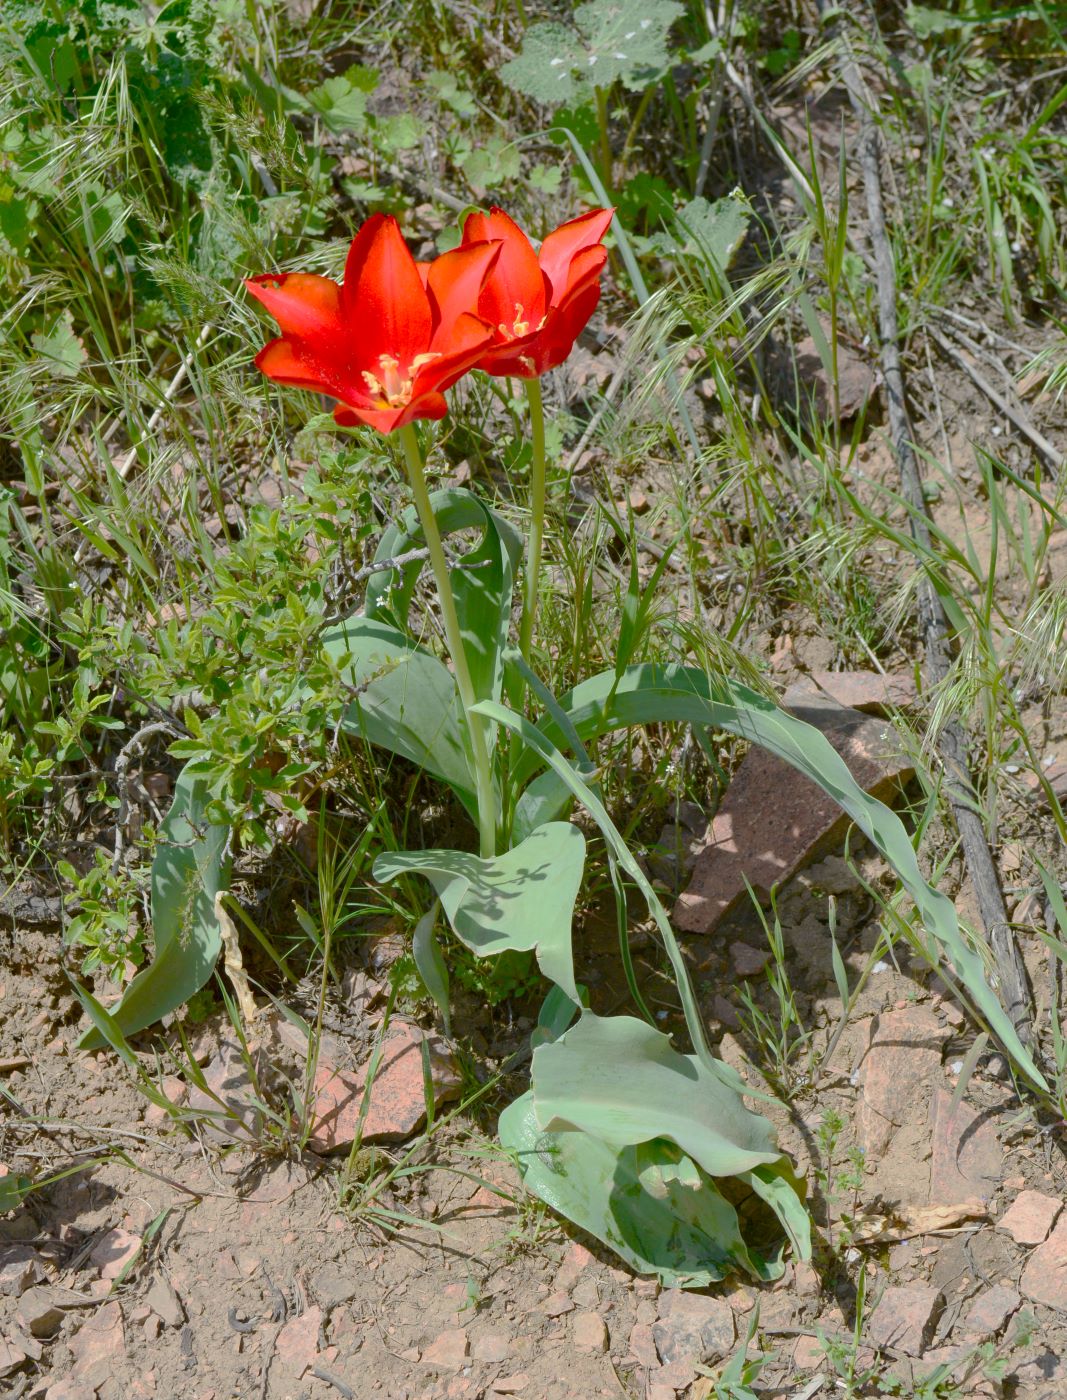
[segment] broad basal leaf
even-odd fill
[[[1006,1051],[1037,1087],[1047,1090],[1046,1081],[1021,1041],[988,981],[981,956],[963,939],[952,902],[924,880],[908,834],[895,812],[859,787],[844,761],[821,732],[745,686],[718,677],[712,682],[704,671],[692,667],[641,665],[628,668],[621,678],[609,671],[583,682],[559,701],[583,743],[609,731],[648,723],[677,721],[730,731],[774,753],[833,797],[892,867],[915,904],[924,925],[945,951],[947,960]],[[535,813],[557,815],[566,809],[565,784],[552,785],[546,775],[537,783]],[[529,748],[512,774],[518,789],[535,773],[543,759]],[[548,715],[538,727],[559,747],[568,747],[565,735]]]
[[[461,717],[462,708],[454,679],[443,663],[391,626],[357,615],[323,634],[323,647],[339,666],[342,677],[351,688],[352,697],[341,722],[345,730],[408,759],[449,784],[472,814],[476,814],[475,784]]]
[[[563,822],[544,825],[522,844],[494,858],[484,859],[465,852],[441,850],[382,854],[374,864],[374,878],[388,883],[404,873],[421,874],[434,886],[455,935],[474,953],[485,957],[507,951],[534,951],[541,971],[576,1003],[580,1000],[574,980],[571,940],[573,909],[584,867],[585,839],[576,826]]]
[[[743,1241],[736,1212],[709,1178],[672,1143],[663,1140],[618,1150],[583,1132],[544,1132],[538,1122],[531,1091],[510,1104],[499,1117],[498,1130],[502,1144],[516,1154],[526,1188],[556,1211],[609,1246],[636,1272],[657,1275],[665,1286],[699,1288],[718,1282],[733,1269],[767,1280],[781,1276],[782,1263],[764,1261]]]
[[[694,1056],[677,1052],[666,1035],[634,1017],[600,1017],[586,1010],[578,1022],[555,1042],[539,1046],[533,1053],[532,1080],[537,1118],[547,1132],[580,1129],[617,1150],[662,1138],[672,1141],[711,1176],[730,1176],[780,1159],[770,1122],[746,1109],[740,1095]]]
[[[152,920],[155,951],[153,961],[130,982],[117,1006],[110,1009],[111,1019],[125,1037],[157,1022],[203,987],[212,975],[222,943],[214,908],[215,895],[228,886],[230,859],[226,852],[229,827],[209,824],[204,817],[209,798],[206,786],[185,771],[177,778],[170,812],[162,825],[152,868]],[[81,1038],[80,1048],[98,1049],[106,1042],[95,1027]]]
[[[474,550],[463,550],[462,559],[449,574],[476,699],[498,699],[501,691],[502,660],[511,614],[514,571],[522,549],[520,537],[510,524],[468,491],[452,488],[432,493],[431,500],[442,536],[477,528],[483,536]],[[367,589],[365,616],[406,631],[412,594],[423,563],[417,560],[401,570],[374,575]],[[383,534],[375,560],[394,558],[422,544],[422,535],[415,510],[410,507],[398,524]]]

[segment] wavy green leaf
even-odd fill
[[[449,575],[476,699],[498,699],[501,693],[503,661],[511,615],[515,570],[522,548],[520,536],[506,520],[468,491],[451,488],[432,493],[431,500],[442,538],[462,530],[478,529],[483,537],[473,550],[465,551]],[[416,560],[400,570],[372,575],[365,602],[365,616],[406,631],[413,592],[423,563]],[[392,559],[422,544],[422,534],[414,508],[409,508],[399,523],[384,533],[376,553],[376,560]]]
[[[551,823],[542,827],[522,844],[494,858],[484,859],[466,852],[442,850],[382,854],[374,864],[374,878],[387,883],[404,874],[421,874],[433,885],[456,936],[477,955],[489,956],[508,951],[534,951],[541,971],[576,1003],[580,1001],[574,978],[571,939],[573,910],[584,868],[585,840],[578,828],[568,823]]]
[[[907,831],[895,813],[857,784],[843,759],[819,730],[745,686],[718,677],[713,681],[700,669],[681,666],[640,665],[629,668],[621,678],[609,671],[581,683],[559,701],[583,743],[611,730],[650,723],[676,721],[727,730],[769,750],[832,796],[891,865],[916,906],[924,926],[940,945],[957,977],[1007,1052],[1035,1086],[1047,1092],[1047,1082],[1021,1041],[988,981],[982,957],[963,939],[952,902],[924,880]],[[546,776],[538,782],[535,812],[556,815],[567,809],[562,779],[554,792]],[[544,759],[531,747],[516,766],[512,780],[518,788],[536,773]],[[553,743],[566,748],[566,736],[548,715],[537,728]],[[519,809],[525,820],[530,810],[520,802]]]
[[[227,888],[231,861],[227,851],[229,827],[207,823],[205,814],[210,797],[206,785],[185,770],[177,778],[171,808],[161,827],[152,869],[152,921],[155,950],[154,960],[129,983],[118,1005],[110,1009],[110,1017],[120,1034],[126,1037],[155,1023],[189,999],[210,979],[221,947],[221,935],[214,907],[216,893]],[[82,1049],[102,1048],[106,1040],[94,1026],[78,1042]]]
[[[577,1023],[554,1042],[539,1046],[533,1054],[532,1083],[538,1120],[547,1131],[581,1129],[618,1150],[660,1138],[674,1142],[711,1176],[730,1176],[781,1159],[770,1122],[746,1108],[740,1095],[696,1056],[675,1051],[668,1036],[635,1017],[600,1017],[586,1010]]]
[[[462,716],[462,706],[454,679],[442,662],[412,642],[405,634],[381,621],[355,615],[324,634],[322,645],[338,666],[342,678],[354,693],[341,721],[344,729],[415,763],[451,786],[471,814],[476,814],[475,782]]]
[[[532,1090],[514,1101],[501,1114],[497,1129],[503,1145],[516,1154],[525,1186],[551,1208],[609,1246],[637,1273],[657,1275],[666,1287],[705,1288],[737,1269],[766,1281],[782,1275],[781,1261],[767,1262],[744,1244],[736,1211],[713,1183],[675,1144],[662,1140],[618,1150],[585,1133],[544,1131],[538,1123]]]

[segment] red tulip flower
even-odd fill
[[[333,416],[343,426],[365,423],[386,434],[418,418],[441,419],[448,409],[442,393],[477,363],[494,339],[493,327],[475,314],[482,286],[499,255],[501,244],[471,239],[419,270],[393,217],[376,214],[364,223],[350,246],[342,286],[327,277],[297,273],[255,276],[245,285],[279,323],[282,333],[255,356],[256,367],[276,382],[323,393],[339,400]]]
[[[494,206],[488,215],[474,212],[465,223],[461,247],[474,247],[487,240],[500,240],[500,252],[483,286],[477,304],[477,313],[496,328],[492,350],[477,361],[477,367],[492,375],[535,378],[564,361],[595,308],[600,297],[600,276],[608,254],[601,242],[613,215],[612,209],[596,209],[561,225],[546,237],[537,253],[524,233],[503,211]]]

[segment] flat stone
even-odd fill
[[[16,1244],[0,1248],[0,1296],[4,1295],[17,1297],[34,1284],[42,1281],[46,1276],[39,1256],[35,1250],[26,1245]]]
[[[769,962],[771,954],[769,949],[757,949],[741,941],[737,941],[730,944],[729,952],[731,965],[737,976],[744,978],[755,976],[762,972]]]
[[[4,1338],[0,1336],[0,1378],[7,1376],[24,1365],[28,1358],[22,1350],[14,1346]]]
[[[815,412],[824,420],[849,420],[857,415],[875,390],[876,376],[872,364],[843,344],[838,343],[836,355],[836,385],[831,378],[815,340],[809,335],[795,343],[793,354],[796,374],[811,394]]]
[[[208,1091],[194,1084],[189,1090],[187,1106],[197,1114],[200,1131],[214,1142],[255,1141],[261,1136],[263,1125],[263,1111],[258,1102],[258,1091],[244,1059],[242,1047],[236,1041],[224,1040],[212,1053],[203,1071]],[[270,1070],[265,1056],[261,1051],[255,1060],[258,1079]]]
[[[594,1261],[594,1257],[588,1249],[576,1242],[572,1242],[556,1274],[553,1282],[554,1290],[572,1291],[583,1271]]]
[[[445,1370],[458,1370],[467,1358],[469,1347],[468,1335],[465,1329],[456,1328],[443,1331],[422,1353],[421,1358],[422,1364]]]
[[[930,1114],[932,1127],[929,1204],[950,1205],[976,1198],[988,1201],[997,1189],[1003,1164],[1003,1154],[992,1117],[978,1112],[962,1099],[950,1115],[952,1096],[939,1085],[933,1091]]]
[[[573,1310],[575,1305],[569,1295],[562,1291],[558,1291],[545,1298],[539,1309],[549,1318],[561,1316]]]
[[[436,1104],[458,1097],[461,1083],[457,1062],[442,1039],[409,1022],[394,1021],[384,1042],[369,1097],[369,1104],[362,1131],[362,1142],[401,1141],[415,1133],[425,1123],[426,1105],[424,1086],[422,1044],[428,1043],[430,1074]],[[317,1152],[326,1153],[348,1149],[357,1132],[367,1076],[367,1065],[354,1072],[340,1071],[329,1064],[320,1064],[315,1078],[316,1099],[312,1114],[313,1128],[308,1145]]]
[[[506,1334],[494,1333],[488,1333],[474,1339],[471,1345],[471,1355],[474,1360],[489,1363],[498,1364],[506,1360],[511,1348],[511,1340]]]
[[[571,1292],[575,1305],[587,1311],[595,1311],[601,1301],[599,1288],[595,1279],[589,1278],[578,1283]]]
[[[940,1065],[942,1043],[946,1033],[933,1011],[923,1006],[911,1006],[881,1015],[872,1020],[868,1048],[859,1068],[864,1090],[858,1116],[859,1135],[865,1151],[875,1160],[883,1155],[895,1131],[914,1116],[916,1103],[925,1101],[930,1094],[932,1080]]]
[[[632,1328],[628,1339],[629,1351],[638,1365],[646,1369],[658,1368],[659,1362],[652,1326],[638,1321]]]
[[[602,1316],[595,1312],[577,1312],[572,1323],[572,1335],[575,1348],[601,1355],[608,1350],[608,1328]]]
[[[891,1346],[911,1356],[921,1356],[929,1340],[942,1304],[942,1296],[939,1289],[917,1284],[886,1287],[869,1319],[867,1327],[867,1341],[874,1346]]]
[[[125,1353],[125,1333],[121,1308],[118,1302],[102,1304],[71,1338],[68,1345],[75,1358],[75,1365],[71,1379],[92,1390],[101,1386],[113,1375],[117,1359]]]
[[[1019,1283],[1021,1292],[1034,1301],[1067,1312],[1067,1217],[1061,1214],[1054,1228],[1046,1240],[1033,1251],[1024,1267]]]
[[[1042,1244],[1047,1238],[1061,1210],[1063,1203],[1061,1199],[1053,1198],[1035,1190],[1028,1189],[1022,1191],[1004,1214],[996,1223],[996,1228],[1009,1234],[1018,1244],[1030,1246]]]
[[[979,1293],[963,1321],[962,1326],[964,1332],[983,1338],[997,1335],[1022,1303],[1021,1295],[1014,1289],[1006,1285],[998,1284]]]
[[[821,1366],[825,1358],[825,1351],[816,1336],[806,1336],[798,1338],[793,1351],[793,1362],[798,1371],[805,1371],[814,1370]]]
[[[675,1393],[688,1392],[698,1375],[695,1364],[688,1361],[680,1361],[663,1366],[650,1376],[650,1389],[659,1386],[667,1386]]]
[[[518,1393],[525,1389],[530,1379],[528,1373],[520,1372],[504,1377],[498,1377],[493,1381],[490,1393],[502,1394],[513,1394]]]
[[[747,898],[745,876],[756,892],[764,895],[808,862],[827,852],[843,835],[850,821],[836,802],[809,779],[763,749],[753,745],[734,774],[695,863],[692,882],[675,904],[672,919],[681,930],[708,934],[740,899]],[[789,712],[819,728],[848,766],[857,783],[868,792],[883,799],[914,771],[911,760],[904,754],[889,725],[815,694],[786,695]]]
[[[916,689],[913,677],[902,673],[885,675],[876,672],[860,671],[835,672],[823,670],[811,670],[807,676],[815,687],[840,705],[868,713],[883,714],[890,710],[907,708],[916,701]]]
[[[156,1277],[145,1297],[145,1304],[161,1319],[165,1326],[172,1328],[181,1326],[186,1320],[185,1310],[177,1293],[166,1278]]]
[[[670,1289],[661,1294],[658,1321],[652,1329],[658,1357],[665,1365],[686,1361],[700,1364],[728,1355],[734,1344],[736,1334],[733,1311],[725,1300],[676,1289]]]
[[[280,1330],[275,1341],[275,1358],[295,1379],[300,1379],[314,1364],[318,1354],[318,1346],[323,1317],[321,1309],[315,1306],[287,1321]]]
[[[118,1277],[138,1252],[142,1242],[141,1237],[121,1228],[116,1228],[107,1232],[96,1245],[90,1255],[90,1260],[97,1268],[102,1278],[112,1280]]]
[[[96,1400],[96,1387],[89,1387],[81,1383],[72,1377],[66,1377],[50,1386],[45,1393],[44,1400]]]
[[[19,1325],[33,1337],[48,1338],[55,1334],[62,1322],[63,1312],[56,1305],[51,1288],[43,1287],[35,1287],[28,1290],[20,1299],[15,1315]]]

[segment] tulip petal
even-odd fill
[[[563,363],[569,355],[577,338],[596,308],[601,292],[599,281],[593,279],[568,300],[563,307],[550,309],[545,326],[532,352],[539,375]]]
[[[607,230],[614,213],[613,209],[595,209],[563,224],[544,238],[539,255],[540,267],[551,285],[551,304],[558,305],[569,283],[571,266],[577,255],[599,244]]]
[[[412,401],[417,400],[430,391],[442,392],[450,387],[478,361],[492,341],[492,328],[478,317],[467,313],[460,314],[449,329],[447,341],[442,338],[439,342],[443,348],[437,357],[421,367],[415,377],[412,390]]]
[[[500,252],[479,298],[477,312],[495,327],[505,326],[509,330],[518,319],[536,327],[547,310],[549,288],[529,239],[505,212],[494,206],[489,215],[474,213],[466,221],[463,234],[463,244],[492,240],[501,240]]]
[[[499,256],[501,244],[495,241],[465,244],[438,257],[429,266],[427,281],[434,317],[434,333],[431,349],[436,348],[438,342],[450,334],[451,329],[463,314],[476,312],[483,284]]]
[[[281,337],[269,342],[257,355],[254,362],[263,374],[275,382],[316,392],[333,395],[334,391],[323,374],[319,366],[301,355],[301,345]]]
[[[359,362],[368,367],[375,365],[381,355],[388,354],[404,365],[426,350],[431,337],[431,312],[429,300],[417,267],[394,217],[376,214],[363,224],[353,241],[347,258],[341,301],[344,317],[359,345]]]
[[[400,408],[380,410],[356,408],[346,404],[338,404],[334,409],[334,418],[339,426],[353,427],[362,424],[372,427],[383,434],[387,434],[416,419],[438,420],[447,414],[447,402],[440,393],[431,392]]]
[[[566,286],[561,293],[553,298],[553,305],[559,309],[565,307],[571,298],[583,291],[592,281],[598,281],[607,260],[607,250],[601,245],[595,245],[578,253],[570,264]]]
[[[251,295],[261,302],[277,321],[284,335],[308,338],[337,335],[340,328],[341,289],[338,284],[327,278],[310,274],[291,273],[274,275],[266,274],[247,279],[245,285]]]

